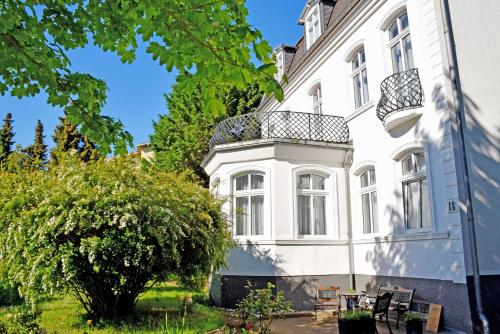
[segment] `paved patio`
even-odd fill
[[[318,319],[316,320],[312,317],[308,316],[275,320],[272,325],[272,332],[275,334],[321,334],[325,333],[332,334],[338,333],[337,317],[330,312],[318,312]],[[399,329],[395,329],[395,321],[390,320],[390,324],[394,334],[406,334],[404,322],[403,320],[400,324]],[[380,334],[389,334],[389,331],[385,322],[377,322],[377,328]],[[453,334],[460,332],[448,331],[441,331],[440,333]],[[430,332],[424,331],[424,333],[432,333]]]

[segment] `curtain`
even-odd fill
[[[371,194],[367,193],[366,194],[362,194],[362,205],[363,225],[363,233],[372,233],[371,229],[370,212],[370,195]]]
[[[309,196],[299,195],[298,198],[298,235],[310,235],[311,233],[310,224],[311,226],[310,216],[311,218],[310,198]]]
[[[252,196],[251,201],[251,235],[264,235],[263,230],[264,212],[264,196],[260,195],[261,196]]]
[[[325,197],[323,196],[314,196],[313,199],[314,217],[315,235],[325,235],[326,233],[325,204]]]
[[[248,197],[237,197],[236,200],[236,235],[247,235],[248,233],[247,227],[248,225]]]

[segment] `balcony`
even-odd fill
[[[420,116],[422,112],[416,112],[414,109],[422,107],[424,98],[422,87],[417,69],[410,70],[401,72],[391,75],[381,82],[381,97],[377,106],[377,116],[384,124],[387,131],[402,124],[413,118]]]
[[[334,143],[347,143],[349,140],[349,132],[347,124],[343,117],[327,115],[320,115],[309,113],[282,111],[275,111],[271,112],[264,112],[252,113],[238,116],[227,119],[218,124],[215,129],[214,134],[210,141],[210,149],[217,145],[261,139],[282,139],[316,141]]]

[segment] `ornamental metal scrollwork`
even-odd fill
[[[392,113],[414,108],[423,107],[424,97],[423,91],[418,72],[418,69],[411,69],[409,70],[393,74],[382,81],[381,86],[381,97],[377,106],[377,116],[381,121],[385,122],[386,117]]]
[[[215,129],[214,134],[209,143],[211,148],[217,145],[260,139],[287,139],[306,140],[339,143],[347,143],[349,140],[349,132],[347,124],[343,117],[328,115],[322,115],[309,113],[285,111],[275,111],[271,112],[263,112],[253,113],[232,117],[225,120],[218,124]]]

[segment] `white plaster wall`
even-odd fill
[[[443,69],[443,50],[439,38],[438,13],[432,0],[409,0],[405,2],[390,0],[385,1],[365,1],[363,6],[355,10],[357,19],[350,21],[337,30],[330,41],[319,46],[320,51],[317,56],[304,62],[304,70],[299,74],[291,76],[289,83],[285,88],[285,99],[281,104],[273,100],[264,106],[262,110],[289,110],[307,112],[312,112],[312,99],[309,94],[310,88],[321,81],[323,97],[323,113],[347,117],[354,148],[353,167],[368,161],[374,161],[377,175],[379,234],[367,236],[360,233],[361,220],[357,189],[358,178],[350,173],[353,239],[369,240],[362,244],[354,244],[355,273],[360,274],[377,274],[442,279],[452,279],[458,282],[464,282],[465,277],[461,234],[458,213],[448,213],[448,200],[458,198],[453,153],[451,149],[449,120],[445,93],[441,89],[445,83],[445,75]],[[380,95],[380,84],[392,71],[386,33],[380,29],[381,24],[402,5],[406,5],[409,18],[415,64],[419,71],[425,95],[425,106],[421,110],[423,114],[416,122],[391,133],[385,131],[382,122],[375,116],[375,107]],[[393,159],[394,154],[410,145],[421,145],[426,153],[432,212],[432,230],[418,240],[406,232],[402,221],[403,209],[400,183],[398,177],[400,166]],[[370,102],[364,110],[354,111],[350,64],[345,59],[362,42],[364,46],[367,62]],[[375,239],[390,236],[390,241],[379,243]]]

